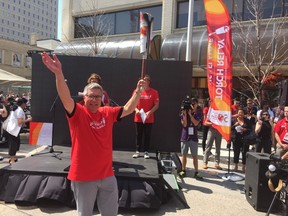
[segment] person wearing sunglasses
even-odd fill
[[[258,136],[259,140],[256,145],[256,152],[261,152],[263,148],[264,153],[272,154],[271,153],[272,142],[273,134],[273,125],[271,121],[270,120],[270,116],[267,109],[263,109],[260,115],[260,119],[258,119],[258,120],[255,127],[255,132]]]

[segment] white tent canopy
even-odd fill
[[[21,86],[27,85],[31,85],[31,80],[29,80],[27,79],[16,75],[1,69],[0,70],[0,85],[23,85]]]

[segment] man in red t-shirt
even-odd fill
[[[92,215],[95,202],[97,199],[97,205],[101,215],[117,215],[118,209],[118,191],[117,182],[112,167],[112,130],[114,122],[132,113],[135,109],[139,101],[144,80],[138,81],[135,92],[127,103],[122,107],[113,107],[107,106],[101,107],[101,101],[103,94],[103,89],[98,83],[91,83],[86,86],[83,93],[84,97],[84,105],[74,102],[70,95],[70,91],[66,83],[62,70],[62,64],[54,54],[52,59],[48,54],[44,52],[42,58],[43,63],[55,74],[57,91],[66,111],[68,121],[70,130],[72,144],[71,155],[71,164],[67,179],[71,180],[71,187],[74,193],[78,214],[88,216]]]
[[[147,73],[143,79],[145,80],[144,87],[144,89],[141,94],[140,100],[135,110],[134,123],[135,121],[136,127],[136,152],[133,156],[133,158],[137,158],[140,156],[140,152],[142,149],[142,141],[144,136],[144,157],[145,159],[149,159],[149,151],[150,141],[152,126],[154,122],[154,113],[159,107],[159,98],[158,91],[150,87],[151,81],[150,77]]]
[[[287,152],[288,152],[288,106],[285,106],[284,109],[284,118],[276,123],[275,127],[274,128],[274,135],[277,142],[276,147],[276,154],[282,156]]]

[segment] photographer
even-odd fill
[[[182,169],[179,173],[179,176],[182,178],[186,176],[186,168],[188,151],[190,148],[191,155],[192,155],[194,170],[195,170],[194,177],[197,180],[203,180],[203,177],[199,174],[198,169],[198,137],[197,126],[199,123],[202,117],[202,113],[201,112],[197,112],[197,99],[193,99],[190,103],[190,98],[186,98],[182,103],[181,110],[181,123],[183,127],[182,126],[181,139],[181,143],[182,165]]]

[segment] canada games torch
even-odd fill
[[[151,17],[151,14],[145,12],[145,13],[140,12],[140,52],[142,55],[142,64],[141,77],[142,79],[145,75],[146,71],[146,60],[150,53],[150,46],[152,38],[152,31],[153,21],[154,19],[152,15]]]

